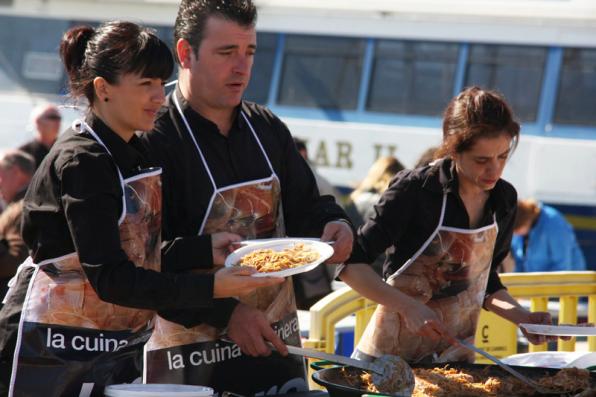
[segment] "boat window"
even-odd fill
[[[65,91],[66,77],[58,53],[58,48],[62,35],[70,26],[70,21],[51,19],[5,16],[0,15],[0,66],[0,92],[25,92],[49,94],[57,94]]]
[[[275,60],[277,41],[278,35],[271,33],[259,33],[257,35],[257,49],[252,70],[251,79],[245,94],[245,99],[261,104],[267,104]]]
[[[156,35],[163,41],[165,42],[174,55],[174,31],[173,27],[169,26],[157,25],[142,25],[154,30],[155,30]]]
[[[167,82],[171,82],[177,79],[179,70],[178,65],[176,62],[176,57],[174,45],[174,29],[172,26],[156,25],[142,25],[149,28],[154,29],[156,34],[160,39],[166,43],[170,50],[174,59],[175,66],[172,73]],[[166,94],[168,94],[174,89],[175,85],[168,85],[165,90]]]
[[[356,109],[358,98],[365,45],[365,39],[295,35],[287,35],[285,43],[284,56],[280,88],[277,102],[282,105],[299,106],[314,108],[352,110]]]
[[[538,47],[500,45],[489,45],[473,44],[470,48],[466,71],[465,86],[477,85],[485,88],[497,90],[503,94],[519,120],[531,122],[536,120],[547,52],[547,48]]]
[[[367,110],[382,112],[388,112],[406,114],[439,116],[452,96],[459,49],[458,44],[442,43],[414,42],[390,40],[380,40],[376,42],[373,68],[367,105]]]
[[[555,123],[577,125],[596,126],[596,49],[575,49],[569,48],[564,50],[563,63],[561,73],[554,119]]]

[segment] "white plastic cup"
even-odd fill
[[[179,397],[210,397],[214,395],[212,388],[201,386],[170,384],[119,384],[107,386],[104,390],[105,397],[162,397],[166,396]]]

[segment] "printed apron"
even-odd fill
[[[447,197],[445,192],[443,199],[440,218],[437,228],[420,249],[396,272],[388,278],[387,283],[421,302],[434,311],[447,328],[456,338],[473,341],[479,314],[484,300],[498,228],[493,214],[493,224],[477,229],[462,229],[443,226],[443,221]],[[391,311],[384,306],[378,305],[353,355],[358,359],[371,360],[384,354],[397,355],[411,363],[421,362],[474,361],[474,354],[463,348],[454,348],[447,341],[434,342],[428,338],[422,337],[409,330],[399,313]]]
[[[308,390],[303,359],[298,356],[283,357],[274,351],[270,357],[257,358],[244,355],[236,344],[219,339],[226,331],[204,324],[189,328],[157,317],[154,331],[145,348],[145,382],[150,383],[169,383],[203,385],[211,387],[217,392],[229,391],[245,395],[282,394],[290,392]],[[247,117],[241,113],[251,130],[271,171],[270,177],[223,187],[217,186],[201,149],[176,99],[173,95],[174,102],[211,182],[214,191],[199,231],[199,235],[228,231],[250,239],[286,236],[281,205],[281,189],[279,180],[264,149]],[[241,302],[255,307],[264,312],[272,326],[286,344],[301,346],[295,299],[291,277],[280,285],[259,288],[255,292],[239,298]]]
[[[103,396],[104,385],[131,382],[141,376],[140,355],[143,346],[150,336],[153,311],[124,307],[102,301],[91,286],[81,266],[78,256],[75,252],[58,258],[49,259],[36,264],[30,258],[18,269],[33,268],[32,277],[15,277],[16,285],[12,288],[28,288],[22,309],[11,376],[9,396]],[[124,179],[118,169],[123,192],[123,211],[119,220],[119,228],[122,247],[132,262],[138,267],[160,271],[161,193],[161,168],[146,170],[138,175]],[[109,152],[107,148],[91,128],[83,122],[75,122],[79,132],[86,130]],[[10,291],[6,300],[11,301]]]

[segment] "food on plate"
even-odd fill
[[[252,266],[259,272],[274,272],[301,266],[316,261],[321,256],[318,252],[310,247],[302,243],[298,243],[289,248],[280,251],[276,251],[271,249],[259,249],[243,256],[239,261],[239,265],[244,266]]]
[[[520,396],[532,396],[537,395],[536,391],[529,386],[509,375],[496,376],[488,373],[489,367],[482,369],[457,369],[447,366],[427,369],[423,368],[413,368],[416,380],[416,384],[412,397],[436,397],[459,396],[477,397]],[[590,372],[584,369],[570,368],[565,368],[552,375],[546,374],[534,379],[544,387],[561,391],[561,395],[580,392],[590,389]],[[372,382],[372,376],[364,371],[359,372],[349,371],[342,368],[344,379],[349,386],[371,392],[391,393],[391,390],[378,390]]]

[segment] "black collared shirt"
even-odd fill
[[[448,192],[443,225],[456,228],[470,229],[468,214],[458,191],[458,179],[451,160],[441,160],[434,165],[416,169],[402,171],[396,175],[376,206],[374,216],[359,229],[357,243],[349,262],[371,262],[382,252],[391,246],[383,271],[386,278],[397,270],[416,253],[438,226],[444,192]],[[501,178],[490,192],[479,227],[493,224],[493,213],[498,225],[498,231],[486,294],[492,293],[504,288],[497,273],[497,267],[504,260],[510,249],[517,198],[517,194],[513,186]]]
[[[161,273],[136,267],[128,258],[121,246],[118,222],[122,209],[122,190],[118,174],[118,168],[125,178],[138,174],[140,170],[149,166],[138,138],[134,137],[127,143],[96,117],[90,116],[87,121],[109,150],[111,155],[87,132],[80,133],[71,129],[62,134],[35,175],[25,196],[23,214],[23,237],[30,249],[35,263],[65,255],[76,251],[88,278],[101,299],[124,306],[156,310],[168,310],[180,308],[201,309],[212,306],[213,276],[203,275],[191,275],[179,276],[173,273]]]
[[[29,154],[34,157],[36,164],[38,168],[42,161],[49,152],[49,149],[39,141],[34,139],[24,144],[20,147],[18,149],[23,151]]]
[[[331,196],[320,196],[312,171],[296,149],[291,135],[284,123],[264,107],[243,101],[236,111],[236,117],[227,136],[222,135],[216,125],[193,110],[177,88],[167,99],[167,104],[153,131],[140,137],[163,169],[164,212],[163,233],[165,239],[170,240],[180,236],[196,236],[206,214],[210,199],[214,192],[212,184],[188,131],[175,106],[172,95],[177,95],[178,101],[209,166],[216,185],[220,188],[247,181],[270,177],[272,172],[249,126],[240,111],[246,115],[255,131],[281,184],[283,212],[287,234],[291,236],[319,236],[325,224],[329,221],[348,218]],[[221,300],[215,319],[204,314],[204,321],[213,324],[225,324],[235,305],[234,300]],[[211,253],[197,251],[184,262],[190,266]]]

